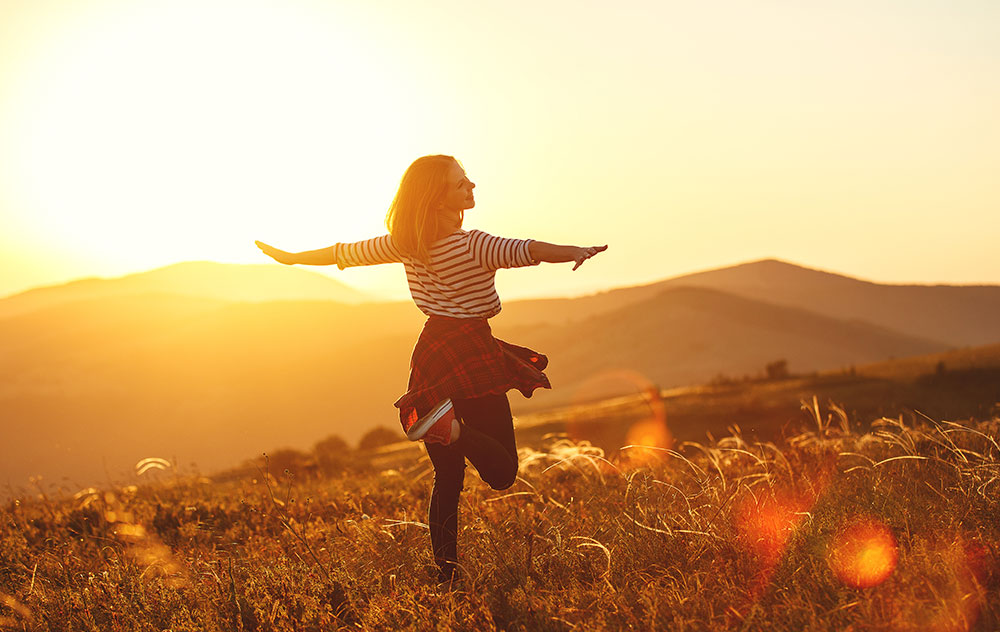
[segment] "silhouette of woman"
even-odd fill
[[[494,283],[496,269],[529,266],[544,262],[575,262],[573,270],[608,246],[580,247],[497,237],[478,230],[462,230],[464,211],[474,207],[473,184],[457,159],[442,154],[418,158],[406,169],[386,217],[388,234],[356,243],[340,243],[318,250],[290,253],[256,241],[263,252],[282,264],[355,266],[403,262],[411,295],[418,308],[428,317],[412,352],[407,392],[395,402],[403,429],[411,440],[423,440],[435,472],[429,511],[429,524],[433,553],[441,581],[452,582],[458,570],[457,543],[457,515],[466,459],[474,465],[483,481],[499,491],[513,485],[519,467],[507,390],[516,389],[529,398],[537,387],[551,388],[544,372],[548,358],[534,351],[494,338],[487,320],[502,310]]]

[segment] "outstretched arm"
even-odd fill
[[[259,241],[254,241],[258,248],[277,262],[288,265],[300,264],[309,265],[332,265],[337,263],[336,256],[335,246],[315,250],[292,253],[281,250]]]
[[[326,248],[296,253],[291,253],[280,250],[259,241],[254,243],[266,254],[283,264],[330,265],[336,264],[341,270],[347,267],[382,264],[403,261],[403,254],[394,244],[390,234],[352,243],[338,243]]]
[[[538,241],[531,241],[528,247],[529,253],[533,260],[553,263],[575,261],[574,272],[585,261],[591,257],[607,249],[607,245],[591,247],[581,247],[566,245],[559,245]]]

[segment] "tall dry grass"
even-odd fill
[[[425,515],[432,471],[426,457],[383,471],[358,465],[348,477],[298,479],[282,472],[265,472],[223,484],[202,478],[176,478],[155,485],[84,491],[70,498],[22,498],[0,509],[0,627],[21,630],[317,630],[348,629],[529,630],[614,629],[671,630],[990,630],[1000,628],[1000,419],[967,424],[882,418],[866,433],[853,432],[842,409],[805,403],[813,426],[781,445],[748,441],[738,432],[709,444],[686,443],[670,449],[630,446],[613,455],[557,435],[522,450],[520,478],[509,491],[493,492],[469,472],[461,507],[460,551],[466,579],[460,590],[434,584]]]

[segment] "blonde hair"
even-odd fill
[[[386,215],[386,226],[397,247],[406,254],[424,262],[430,261],[429,248],[438,235],[440,215],[437,211],[447,186],[446,180],[449,169],[458,162],[454,157],[445,155],[432,155],[419,158],[408,167],[402,176],[399,187]]]

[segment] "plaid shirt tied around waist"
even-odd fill
[[[452,318],[432,315],[426,322],[412,352],[407,392],[395,402],[404,432],[444,398],[471,398],[503,393],[515,388],[529,399],[536,388],[552,388],[543,371],[549,362],[545,356],[527,348],[511,344],[493,337],[487,318]]]

